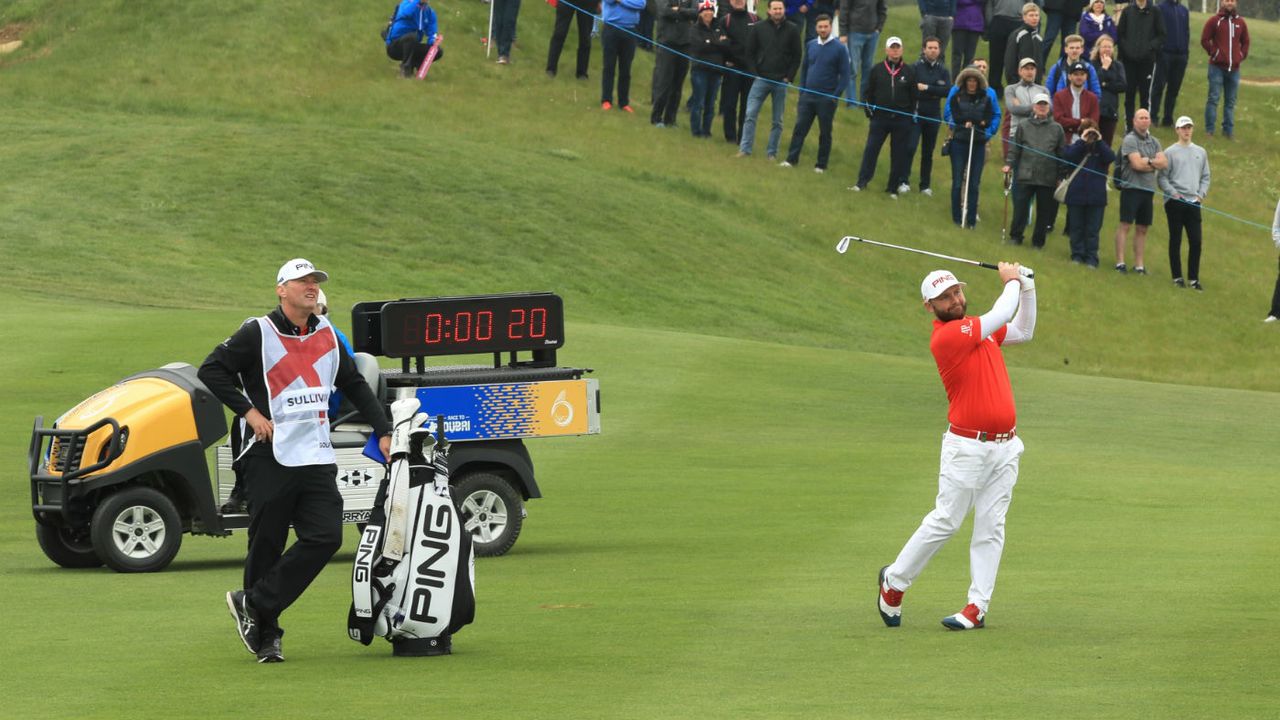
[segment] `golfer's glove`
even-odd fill
[[[1020,274],[1019,280],[1022,291],[1034,290],[1035,285],[1033,277],[1035,272],[1032,268],[1025,266],[1020,266],[1019,270]]]

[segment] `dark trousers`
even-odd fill
[[[431,46],[418,42],[416,33],[408,33],[397,38],[387,46],[387,54],[391,59],[400,61],[402,75],[409,76],[416,72],[423,62]],[[444,53],[443,47],[438,47],[436,61],[442,60]]]
[[[670,125],[675,123],[689,63],[688,59],[660,47],[656,50],[655,63],[652,78],[652,100],[653,106],[650,119],[653,124],[662,123]]]
[[[1058,203],[1053,197],[1054,187],[1015,181],[1011,191],[1014,213],[1009,235],[1015,244],[1022,244],[1025,230],[1028,225],[1032,201],[1035,201],[1035,224],[1032,235],[1032,245],[1037,248],[1042,248],[1045,244],[1046,235],[1055,223],[1058,210]]]
[[[1280,317],[1280,274],[1278,274],[1271,305],[1269,316]]]
[[[1004,65],[1005,55],[1010,35],[1023,24],[1021,17],[997,16],[988,25],[989,50],[988,57],[989,71],[987,76],[989,84],[996,93],[997,97],[1003,97],[1003,89],[1005,82],[1005,70]]]
[[[249,454],[242,459],[250,518],[248,530],[249,546],[244,568],[244,586],[250,605],[259,617],[261,637],[266,638],[280,634],[278,618],[306,589],[341,546],[343,501],[336,487],[337,465],[282,466],[271,456]],[[296,541],[285,551],[290,525],[295,529]]]
[[[652,40],[655,21],[653,15],[647,7],[641,11],[638,26],[634,31],[641,36],[638,40],[638,48],[644,50],[649,51],[653,51],[653,44]]]
[[[968,140],[963,141],[953,138],[950,142],[949,156],[951,160],[952,174],[951,208],[953,223],[962,224],[963,195],[966,172],[966,160],[970,158]],[[976,224],[978,212],[978,203],[981,175],[985,164],[986,146],[985,142],[975,138],[972,148],[971,160],[968,165],[968,201],[963,226],[972,227]]]
[[[559,3],[556,8],[555,24],[550,43],[546,70],[553,74],[557,72],[559,59],[572,22],[576,17],[578,46],[577,51],[576,76],[580,78],[587,78],[591,49],[591,31],[593,19],[590,14],[576,10],[565,3]],[[576,4],[582,4],[584,0],[577,0]]]
[[[636,51],[636,39],[626,31],[633,28],[624,29],[605,24],[601,31],[604,67],[602,73],[602,102],[612,102],[613,96],[615,72],[617,76],[617,97],[619,106],[630,105],[629,93],[631,78],[631,67]]]
[[[1198,280],[1202,240],[1201,205],[1173,199],[1165,201],[1165,208],[1169,233],[1169,254],[1171,274],[1174,279],[1183,277],[1181,258],[1182,235],[1185,229],[1189,248],[1186,280],[1189,282]]]
[[[495,39],[498,56],[510,56],[511,47],[516,35],[516,26],[521,0],[493,0],[493,25],[491,37]]]
[[[1163,53],[1155,66],[1150,100],[1153,125],[1163,124],[1171,126],[1175,119],[1175,106],[1188,63],[1188,54]],[[1163,115],[1160,114],[1163,99]]]
[[[951,37],[951,74],[954,79],[963,68],[970,64],[976,56],[977,49],[982,33],[968,30],[953,30]]]
[[[1140,61],[1127,58],[1123,60],[1128,84],[1124,99],[1126,128],[1131,131],[1133,124],[1133,116],[1135,112],[1135,98],[1138,102],[1137,107],[1151,110],[1154,118],[1155,112],[1149,105],[1153,74],[1155,65],[1151,60]]]
[[[1094,267],[1098,266],[1099,235],[1105,213],[1105,206],[1080,205],[1067,205],[1067,223],[1070,229],[1069,238],[1071,253],[1071,260]]]
[[[731,71],[727,71],[722,82],[720,102],[720,113],[723,118],[724,137],[728,141],[736,143],[739,139],[739,132],[745,117],[748,94],[753,81],[751,77]]]
[[[868,134],[857,181],[858,186],[865,188],[873,178],[881,149],[886,139],[890,139],[891,162],[886,192],[893,193],[909,174],[910,158],[908,152],[912,130],[912,120],[910,116],[878,110],[871,119]]]
[[[801,92],[797,107],[796,123],[794,127],[786,160],[793,165],[797,164],[805,140],[815,118],[819,126],[819,148],[815,167],[825,169],[828,164],[832,143],[832,134],[833,120],[837,105],[837,99],[805,92]],[[831,95],[838,95],[839,90],[833,90]]]
[[[919,148],[920,154],[920,175],[919,190],[931,188],[931,177],[933,162],[933,152],[935,148],[940,125],[939,118],[935,118],[922,114],[917,121],[913,124],[911,140],[909,145],[907,171],[909,176],[911,160]]]
[[[699,64],[691,71],[690,126],[693,137],[709,137],[715,113],[717,95],[722,79],[721,72]]]

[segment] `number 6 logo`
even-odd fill
[[[574,410],[572,404],[566,400],[566,391],[562,390],[557,397],[552,406],[550,414],[553,421],[560,427],[566,427],[572,422],[574,415]]]

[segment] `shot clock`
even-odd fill
[[[462,354],[554,350],[564,345],[564,320],[562,298],[552,293],[515,293],[496,295],[410,299],[385,302],[380,309],[381,355],[403,358]]]

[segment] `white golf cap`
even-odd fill
[[[326,282],[329,276],[326,272],[319,270],[308,260],[301,258],[295,258],[283,264],[278,272],[277,285],[311,275],[317,276],[318,282]]]
[[[1179,128],[1190,125],[1194,126],[1194,123],[1191,117],[1183,115],[1177,118],[1175,122],[1175,128]]]
[[[1034,59],[1029,57],[1025,57],[1020,60],[1018,66],[1019,70],[1022,67],[1029,65],[1036,66],[1038,62]]]
[[[327,297],[322,289],[318,289],[317,292],[316,303],[318,307],[322,306],[327,308]]]
[[[903,44],[901,38],[897,36],[890,36],[886,41],[885,48],[887,49],[895,45],[902,46]]]
[[[1051,100],[1050,96],[1044,93],[1037,93],[1032,99],[1033,104],[1037,104],[1041,103],[1050,104]]]
[[[920,286],[923,300],[933,300],[954,285],[963,285],[967,284],[958,280],[951,272],[943,270],[935,270],[927,275]]]

